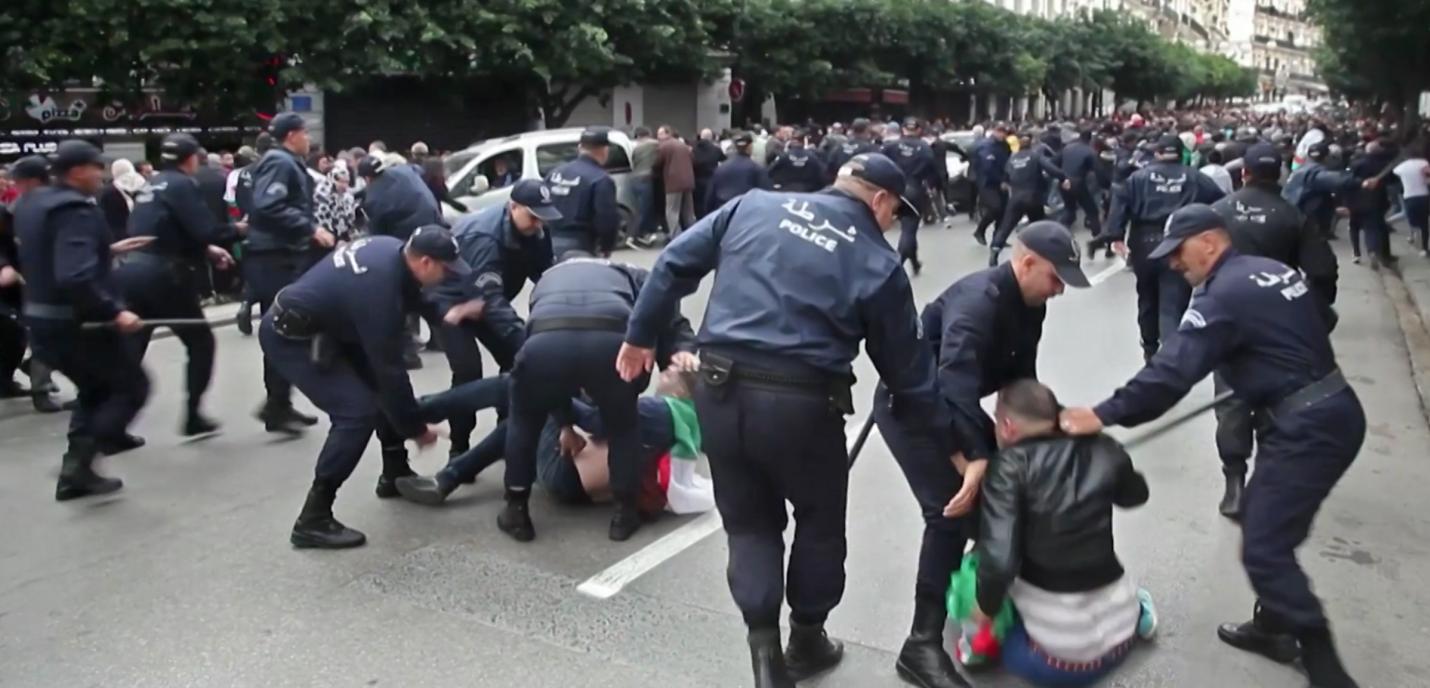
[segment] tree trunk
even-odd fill
[[[596,90],[588,85],[577,88],[567,86],[555,92],[548,91],[541,95],[540,102],[543,110],[546,127],[551,129],[563,127],[572,115],[576,107],[585,99],[596,94]]]

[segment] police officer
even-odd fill
[[[231,202],[238,212],[240,221],[246,225],[251,216],[253,207],[253,173],[260,158],[256,158],[246,162],[237,172],[235,180],[233,197]],[[253,292],[253,288],[246,275],[248,270],[246,258],[247,243],[239,250],[246,257],[242,262],[245,279],[243,291],[243,301],[240,305],[236,319],[236,325],[241,334],[247,336],[252,334],[252,308],[256,302]],[[255,139],[254,149],[258,156],[262,156],[273,148],[272,135],[267,132],[261,132]]]
[[[643,268],[577,254],[569,254],[562,262],[546,271],[531,294],[526,341],[517,356],[511,375],[511,394],[506,444],[506,506],[498,520],[499,528],[517,541],[528,542],[536,536],[527,505],[535,477],[537,441],[549,415],[555,415],[564,427],[572,424],[569,399],[583,391],[598,409],[610,436],[609,464],[616,511],[609,528],[610,540],[627,541],[641,526],[636,504],[641,481],[638,460],[637,396],[648,386],[646,377],[622,380],[610,365],[618,351],[637,296],[648,276]],[[690,352],[695,344],[689,322],[676,311],[667,317],[660,331],[662,367],[677,357],[675,352]]]
[[[459,257],[455,240],[445,228],[431,224],[416,230],[406,244],[393,237],[367,237],[341,246],[280,292],[260,324],[259,340],[268,361],[330,417],[331,428],[317,460],[314,482],[289,537],[294,547],[336,549],[364,545],[366,535],[337,521],[331,512],[336,492],[355,468],[375,430],[381,444],[383,466],[376,492],[382,498],[397,497],[396,478],[412,475],[403,441],[414,438],[420,447],[430,446],[437,438],[422,418],[401,358],[405,316],[421,307],[421,289],[439,284],[450,273],[465,275],[471,271]]]
[[[1282,196],[1297,208],[1310,221],[1317,232],[1327,239],[1333,238],[1333,227],[1335,223],[1336,195],[1350,192],[1355,184],[1353,177],[1346,172],[1329,168],[1326,163],[1330,150],[1329,144],[1319,143],[1311,146],[1308,150],[1306,161],[1289,177]]]
[[[1101,233],[1101,219],[1095,191],[1098,156],[1091,146],[1092,130],[1082,130],[1077,140],[1067,145],[1060,153],[1061,169],[1067,183],[1059,189],[1063,200],[1063,211],[1060,222],[1070,230],[1074,229],[1078,209],[1082,210],[1085,222],[1094,237]]]
[[[170,327],[187,350],[187,406],[180,429],[185,437],[217,431],[218,424],[200,413],[201,400],[212,379],[216,343],[200,303],[200,291],[208,260],[221,270],[233,266],[232,256],[218,244],[234,242],[239,235],[233,225],[218,220],[207,207],[195,177],[200,163],[200,146],[194,137],[183,133],[166,136],[161,145],[161,171],[137,193],[128,224],[129,237],[154,236],[154,243],[132,254],[115,270],[114,279],[129,306],[145,319],[192,319],[203,323]],[[130,339],[138,361],[143,359],[153,331],[147,327]]]
[[[989,266],[997,265],[999,256],[1015,227],[1025,219],[1035,222],[1045,219],[1045,202],[1049,195],[1052,180],[1066,181],[1065,175],[1049,154],[1050,148],[1045,144],[1033,145],[1032,135],[1026,132],[1020,135],[1020,148],[1018,153],[1012,155],[1006,163],[1004,187],[1008,195],[1004,215],[990,245]]]
[[[557,167],[546,177],[557,208],[563,219],[550,228],[554,254],[560,256],[571,249],[608,256],[613,250],[620,222],[615,183],[604,169],[609,153],[609,127],[591,127],[584,130],[579,139],[580,155],[576,160]]]
[[[280,290],[301,275],[310,263],[310,249],[314,246],[329,250],[335,243],[334,235],[316,224],[313,203],[313,182],[303,162],[311,146],[305,122],[298,113],[280,113],[272,121],[269,129],[277,146],[263,155],[253,171],[253,197],[245,263],[246,279],[260,308],[266,310]],[[317,423],[317,418],[296,412],[291,403],[291,386],[265,358],[263,374],[267,400],[257,415],[268,431],[292,434]]]
[[[771,189],[771,181],[765,168],[756,163],[751,157],[753,138],[749,132],[740,132],[733,140],[732,153],[726,161],[720,164],[710,181],[706,206],[711,213],[717,210],[728,202],[752,189]]]
[[[1206,205],[1193,205],[1173,214],[1164,239],[1148,256],[1156,261],[1170,256],[1172,267],[1198,287],[1175,338],[1123,387],[1092,409],[1070,409],[1063,414],[1064,431],[1088,435],[1111,425],[1133,426],[1161,416],[1212,370],[1218,372],[1239,400],[1256,409],[1261,421],[1256,473],[1246,491],[1242,525],[1242,560],[1258,599],[1252,621],[1221,626],[1217,634],[1226,643],[1286,663],[1300,657],[1313,687],[1344,688],[1356,686],[1340,662],[1324,612],[1295,556],[1323,502],[1355,458],[1365,435],[1366,419],[1358,398],[1338,369],[1320,306],[1300,272],[1272,259],[1237,252],[1222,217]]]
[[[515,183],[508,204],[491,207],[462,217],[452,229],[462,257],[473,271],[466,279],[450,278],[434,291],[437,310],[445,315],[437,333],[452,370],[451,387],[483,377],[480,340],[503,371],[509,371],[525,339],[525,324],[511,304],[528,282],[534,284],[553,263],[551,238],[544,226],[562,220],[549,186],[539,180],[526,179]],[[452,459],[467,453],[476,416],[464,416],[450,419]]]
[[[862,340],[893,397],[894,412],[912,434],[926,434],[946,459],[950,454],[946,419],[934,387],[932,357],[921,341],[908,278],[882,234],[894,228],[900,212],[918,212],[902,195],[907,187],[900,168],[881,153],[859,154],[845,165],[832,188],[812,195],[753,191],[696,224],[664,249],[637,303],[616,365],[628,381],[652,369],[657,335],[680,298],[693,292],[708,271],[718,272],[699,336],[701,379],[694,396],[716,487],[716,500],[729,540],[729,584],[747,626],[757,688],[789,688],[796,681],[834,666],[842,657],[843,646],[828,639],[822,626],[843,593],[848,469],[843,417],[852,412],[852,364]],[[786,593],[783,532],[787,522],[785,501],[793,504],[798,524],[790,554],[787,591],[792,627],[788,652],[781,654],[779,616]]]
[[[992,133],[976,145],[971,164],[975,174],[978,191],[978,206],[980,217],[975,229],[974,236],[979,245],[986,244],[986,230],[993,225],[996,233],[998,223],[1002,221],[1007,203],[1007,192],[1004,185],[1007,163],[1013,153],[1007,142],[1008,128],[1000,123],[992,129]]]
[[[856,118],[851,123],[848,137],[843,141],[831,147],[826,160],[827,183],[832,183],[841,167],[855,156],[868,153],[879,152],[879,147],[874,143],[870,122],[867,118]]]
[[[993,424],[979,401],[1019,378],[1037,378],[1036,360],[1048,301],[1069,286],[1084,288],[1090,285],[1080,267],[1077,247],[1068,229],[1052,221],[1033,222],[1018,233],[1011,261],[961,278],[922,311],[922,328],[938,371],[938,390],[952,412],[957,469],[942,448],[904,431],[890,409],[887,389],[881,386],[876,393],[873,416],[919,503],[925,522],[915,590],[915,614],[911,632],[902,649],[897,663],[898,671],[916,685],[937,688],[967,685],[957,674],[942,642],[946,616],[945,595],[950,577],[958,568],[971,525],[960,518],[972,511],[987,464],[997,449]]]
[[[78,405],[71,417],[66,451],[56,491],[57,501],[113,492],[123,487],[120,480],[100,477],[91,466],[98,453],[119,453],[143,444],[125,431],[147,399],[149,382],[138,362],[129,355],[121,336],[138,332],[143,326],[141,318],[125,306],[108,284],[111,257],[110,230],[94,199],[103,187],[105,160],[98,149],[85,141],[73,140],[59,144],[52,163],[55,184],[29,193],[14,211],[21,263],[27,268],[24,312],[35,357],[67,377],[78,387]],[[81,325],[90,323],[102,325],[91,329]]]
[[[1211,203],[1224,195],[1209,177],[1180,163],[1182,144],[1176,136],[1164,136],[1156,143],[1155,160],[1131,175],[1119,191],[1106,227],[1096,240],[1102,243],[1111,242],[1121,253],[1128,254],[1135,275],[1138,306],[1137,320],[1145,359],[1149,359],[1175,333],[1190,296],[1190,286],[1163,261],[1150,258],[1149,254],[1161,240],[1167,220],[1173,212],[1194,202]],[[1130,237],[1123,243],[1125,225],[1131,221]]]
[[[906,214],[900,217],[900,236],[898,251],[901,262],[910,261],[915,275],[920,274],[922,265],[918,258],[917,232],[929,207],[929,187],[937,185],[939,181],[932,149],[920,136],[920,124],[916,118],[907,118],[904,122],[901,137],[884,145],[882,153],[897,164],[905,177],[908,186],[903,193],[903,197],[911,199],[919,213],[912,216]]]
[[[58,403],[53,396],[53,384],[48,366],[32,357],[27,361],[22,359],[28,344],[22,313],[24,277],[17,244],[13,209],[30,193],[49,184],[49,164],[43,156],[31,155],[17,161],[8,169],[11,179],[20,194],[12,205],[0,205],[0,359],[0,383],[13,380],[13,372],[18,368],[26,371],[30,380],[29,393],[36,411],[42,413],[56,413],[62,410],[72,410],[74,402]],[[24,390],[12,382],[14,394],[23,394]]]
[[[822,160],[805,146],[804,136],[797,136],[790,140],[785,150],[778,155],[767,171],[773,188],[796,192],[811,192],[819,190],[825,185],[826,173]]]

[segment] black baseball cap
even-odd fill
[[[275,116],[270,123],[270,131],[276,142],[281,143],[290,132],[307,129],[307,124],[300,114],[292,112],[284,112]]]
[[[880,153],[865,153],[853,157],[839,169],[838,176],[843,177],[847,176],[861,179],[898,197],[904,206],[899,214],[921,215],[916,207],[904,194],[906,186],[906,178],[903,172],[892,160]]]
[[[167,136],[162,140],[160,157],[164,162],[175,164],[180,163],[201,150],[201,146],[192,135],[183,133],[175,133]]]
[[[377,177],[386,167],[385,161],[382,156],[380,154],[365,156],[357,166],[357,173],[360,177],[367,178]]]
[[[1250,147],[1245,154],[1244,161],[1246,167],[1255,171],[1264,171],[1274,175],[1278,173],[1283,159],[1272,144],[1257,144]]]
[[[1164,238],[1148,256],[1154,260],[1159,260],[1172,254],[1186,239],[1206,231],[1226,227],[1226,222],[1212,207],[1204,204],[1192,204],[1176,211],[1169,218],[1165,227]]]
[[[1049,220],[1044,220],[1031,223],[1018,232],[1017,238],[1028,250],[1051,263],[1060,279],[1069,286],[1076,288],[1086,288],[1091,285],[1081,266],[1081,258],[1078,247],[1069,230],[1063,224]]]
[[[1181,154],[1183,145],[1179,137],[1172,135],[1164,135],[1156,142],[1155,153],[1159,155],[1177,154]]]
[[[38,180],[43,181],[48,179],[50,166],[48,161],[44,157],[37,155],[31,155],[17,160],[9,169],[10,177],[15,180]]]
[[[610,128],[602,126],[593,126],[585,129],[582,133],[579,140],[581,145],[592,146],[605,146],[609,145],[609,136]]]
[[[742,131],[735,136],[733,140],[737,146],[743,146],[753,144],[753,135],[747,131]]]
[[[68,140],[60,143],[52,157],[51,168],[55,173],[63,173],[74,167],[82,165],[94,165],[102,167],[109,162],[99,148],[84,140]]]
[[[511,200],[518,204],[523,206],[543,222],[554,222],[562,219],[563,215],[554,205],[550,188],[544,181],[537,179],[522,179],[515,184],[511,193]]]
[[[431,224],[417,228],[407,241],[406,250],[420,256],[428,257],[440,262],[452,273],[464,276],[471,273],[471,268],[460,256],[457,242],[449,230],[441,225]]]

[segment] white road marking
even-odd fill
[[[1093,276],[1089,278],[1090,286],[1095,286],[1103,282],[1128,268],[1128,263],[1124,260],[1119,258],[1114,264]]]
[[[722,528],[722,519],[716,509],[699,516],[581,583],[577,587],[578,592],[596,599],[607,599],[615,595],[632,582]],[[863,419],[848,426],[854,429],[847,442],[851,450],[864,421]],[[870,431],[871,439],[877,432],[877,426]]]

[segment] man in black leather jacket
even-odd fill
[[[983,484],[977,584],[977,604],[986,617],[994,616],[1011,597],[1022,620],[1004,639],[1003,656],[1006,669],[1037,685],[1071,685],[1066,679],[1094,680],[1112,671],[1126,655],[1137,636],[1149,637],[1156,628],[1150,597],[1126,576],[1113,547],[1112,506],[1137,507],[1148,501],[1148,486],[1121,445],[1106,435],[1072,438],[1057,431],[1059,404],[1047,386],[1026,378],[1001,389],[995,414],[999,451]]]

